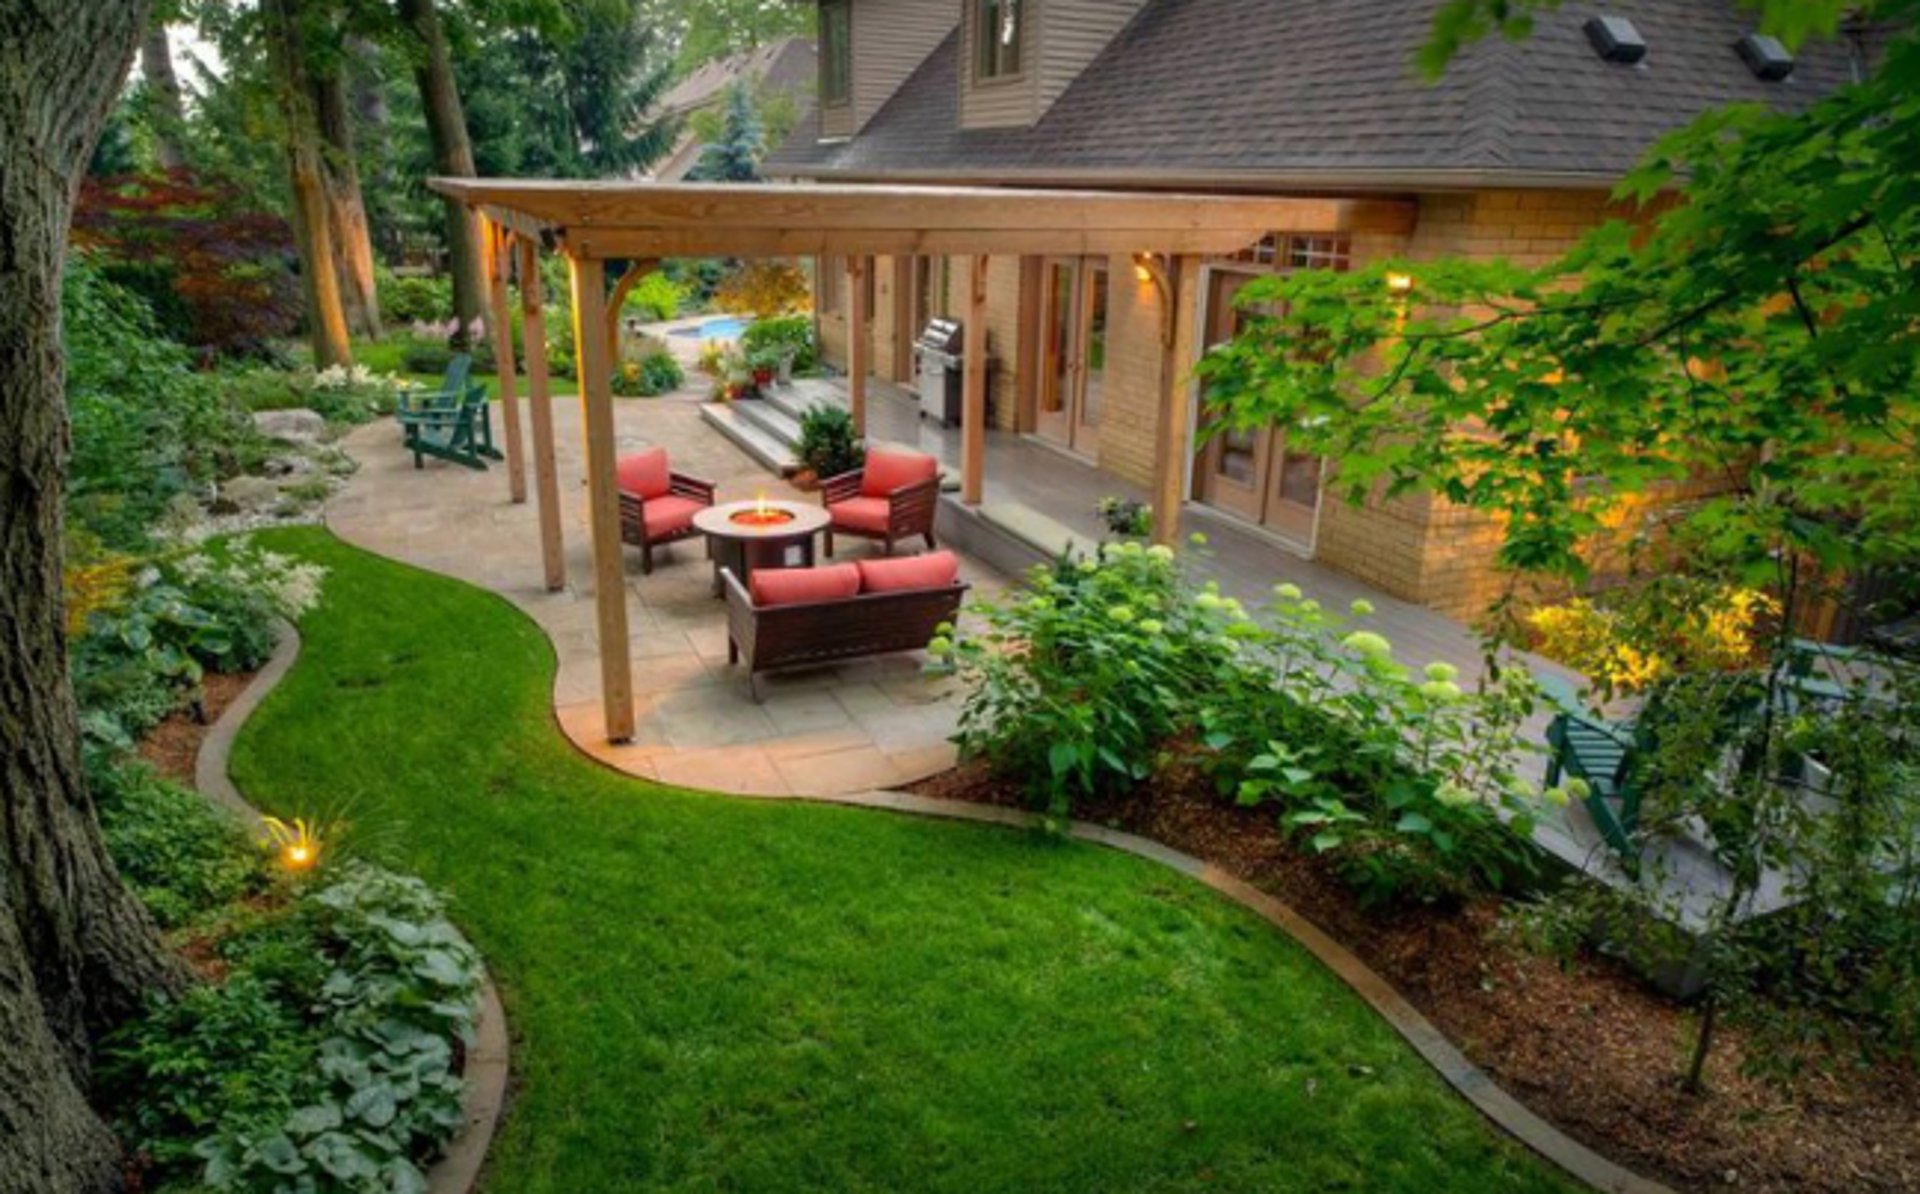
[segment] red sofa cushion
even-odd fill
[[[646,535],[651,540],[678,533],[689,527],[695,514],[706,507],[700,502],[684,495],[669,495],[646,498],[641,508]]]
[[[885,497],[855,497],[836,502],[827,507],[834,526],[881,535],[886,533],[891,519],[891,504]]]
[[[867,593],[944,588],[953,584],[958,576],[958,560],[951,551],[942,550],[918,556],[891,558],[864,559],[857,561],[861,591]]]
[[[869,497],[884,497],[897,489],[933,478],[938,475],[938,461],[928,454],[870,450],[865,459],[861,488],[862,495]]]
[[[617,486],[620,491],[649,499],[667,494],[670,488],[670,468],[665,447],[655,447],[621,458],[616,465]]]
[[[851,562],[810,568],[754,570],[750,577],[751,595],[755,606],[774,606],[848,599],[858,594],[860,587],[860,571]]]

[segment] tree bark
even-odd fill
[[[371,236],[356,155],[353,124],[348,103],[343,69],[336,67],[314,78],[314,104],[322,146],[322,179],[331,243],[336,259],[346,314],[354,330],[371,339],[382,335]]]
[[[329,223],[320,130],[312,101],[313,84],[306,62],[301,6],[304,0],[263,0],[261,7],[272,66],[285,124],[295,242],[301,258],[315,368],[351,365],[350,345],[340,279]]]
[[[357,129],[356,142],[367,154],[371,167],[372,192],[376,197],[398,188],[391,143],[391,114],[382,82],[381,49],[376,43],[364,37],[348,35],[345,44],[351,78],[350,96],[352,112]],[[392,264],[399,263],[401,247],[398,231],[389,205],[370,209],[370,234],[380,257]]]
[[[36,0],[0,0],[0,164],[0,349],[0,677],[0,1193],[117,1189],[120,1153],[114,1137],[86,1102],[92,1041],[139,1009],[144,992],[184,981],[153,923],[117,878],[102,842],[81,771],[77,712],[67,674],[62,592],[63,490],[69,448],[60,301],[63,260],[77,183],[141,37],[148,0],[96,0],[54,11]]]
[[[416,37],[415,77],[421,96],[435,167],[442,176],[473,177],[477,173],[444,28],[434,0],[396,0],[401,19]],[[455,308],[461,328],[458,338],[465,342],[466,330],[481,319],[486,306],[484,263],[477,220],[459,201],[448,197],[445,201],[450,262]]]
[[[187,162],[183,141],[185,121],[182,91],[171,57],[168,33],[164,22],[157,18],[149,22],[140,50],[142,75],[145,80],[157,160],[162,169],[173,170],[185,167]]]

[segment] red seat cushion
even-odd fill
[[[648,498],[641,507],[647,539],[654,540],[683,531],[689,527],[695,514],[706,507],[700,501],[680,495],[668,495]]]
[[[862,496],[883,497],[897,489],[933,478],[938,475],[938,461],[928,454],[872,450],[866,455],[861,488]]]
[[[827,507],[834,526],[880,535],[886,533],[890,522],[891,504],[886,498],[865,496],[840,500]]]
[[[943,588],[953,584],[958,576],[958,560],[952,552],[943,550],[913,557],[865,559],[856,562],[860,577],[861,591],[866,593]]]
[[[616,465],[617,488],[621,491],[648,499],[667,494],[670,488],[670,468],[666,451],[663,447],[656,447],[621,458]]]
[[[807,568],[783,569],[757,569],[750,574],[751,595],[755,606],[774,606],[848,599],[856,595],[860,587],[860,570],[850,563]]]

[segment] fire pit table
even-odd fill
[[[753,570],[812,566],[815,560],[814,535],[829,524],[829,515],[823,507],[778,500],[759,499],[714,506],[698,512],[692,523],[706,537],[714,568],[713,594],[722,595],[721,569],[730,569],[746,585]]]

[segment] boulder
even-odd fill
[[[313,443],[321,439],[326,430],[325,419],[318,413],[310,409],[297,408],[254,412],[252,416],[257,430],[266,437],[297,443]]]
[[[273,505],[279,499],[279,487],[269,478],[251,476],[239,476],[228,481],[222,486],[221,497],[239,511],[262,510]]]

